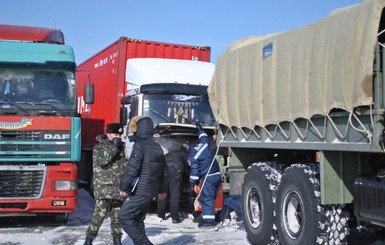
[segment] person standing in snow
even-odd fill
[[[118,214],[123,201],[117,192],[126,161],[124,150],[125,146],[121,140],[121,136],[123,132],[123,128],[121,124],[117,123],[109,123],[106,128],[106,134],[97,136],[96,139],[98,143],[93,150],[93,174],[94,196],[96,201],[92,219],[87,229],[84,245],[91,245],[98,233],[100,227],[105,219],[107,212],[110,212],[110,216],[111,222],[110,226],[114,245],[121,245],[121,240],[122,232],[118,220]]]
[[[124,173],[120,183],[119,192],[122,197],[128,196],[122,206],[119,213],[119,222],[122,228],[133,241],[134,245],[145,245],[152,244],[145,233],[145,226],[144,221],[151,202],[157,196],[161,201],[166,197],[167,185],[166,181],[168,172],[162,148],[153,138],[153,122],[151,118],[147,117],[136,116],[131,119],[129,126],[129,130],[133,135],[129,136],[129,140],[134,142],[133,148],[124,171]]]
[[[199,199],[202,209],[202,220],[199,222],[198,227],[206,227],[215,226],[215,202],[217,191],[221,183],[221,175],[219,165],[210,149],[209,140],[208,136],[199,123],[197,123],[199,142],[195,147],[191,147],[188,157],[188,163],[190,167],[190,176],[189,180],[190,188],[190,193],[194,193],[194,187],[199,181],[203,182],[200,192]]]
[[[172,221],[172,223],[182,223],[179,213],[180,195],[180,190],[183,184],[184,176],[188,175],[187,156],[188,146],[184,146],[187,144],[183,144],[181,149],[169,152],[165,156],[169,174],[168,175],[168,195],[170,202],[170,210]],[[158,216],[164,220],[166,219],[165,215],[167,203],[167,199],[162,200],[158,200],[157,204],[157,208]]]

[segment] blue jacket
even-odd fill
[[[214,156],[211,151],[210,148],[208,135],[206,134],[204,130],[199,130],[199,143],[194,147],[190,151],[188,157],[188,161],[190,168],[190,177],[189,179],[190,185],[196,184],[199,180],[207,174],[212,174],[219,173],[220,171],[218,163],[215,158],[209,173],[208,172],[211,164],[213,160]]]

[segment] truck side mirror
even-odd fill
[[[126,125],[127,124],[128,116],[127,108],[123,106],[120,109],[120,122],[122,125]]]
[[[94,84],[90,83],[86,83],[84,86],[84,100],[85,104],[93,104],[94,102]]]
[[[123,105],[132,104],[133,99],[132,96],[126,96],[121,99],[121,104]]]

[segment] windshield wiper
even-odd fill
[[[34,105],[47,105],[51,106],[55,111],[56,109],[56,112],[58,112],[60,116],[63,116],[64,114],[64,112],[57,107],[50,103],[37,103]],[[42,115],[54,115],[55,113],[53,112],[49,112],[41,110],[39,110],[39,114]]]
[[[15,107],[26,114],[27,115],[29,116],[30,115],[28,111],[28,110],[25,109],[21,106],[15,103],[11,102],[0,102],[1,105],[6,105],[13,106]],[[16,114],[16,111],[7,111],[9,112],[5,112],[5,114]],[[7,109],[9,108],[5,108],[2,106],[2,109]]]
[[[166,122],[171,123],[170,120],[158,112],[152,109],[149,109],[149,111],[150,111],[159,117],[165,120]]]

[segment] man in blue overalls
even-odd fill
[[[198,227],[208,227],[216,225],[215,220],[215,202],[217,191],[221,183],[221,176],[218,162],[216,160],[210,149],[209,140],[208,136],[199,123],[197,125],[199,132],[199,143],[194,147],[192,147],[188,156],[188,161],[190,168],[190,176],[189,180],[190,186],[191,191],[200,179],[203,183],[200,192],[199,201],[201,205],[202,209],[202,220],[199,222]]]

